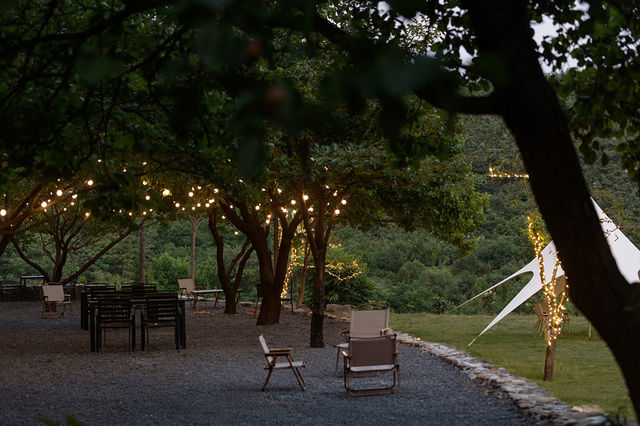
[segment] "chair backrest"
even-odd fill
[[[265,354],[269,353],[269,349],[266,343],[266,341],[263,335],[259,335],[259,340],[262,347],[263,351],[266,357],[268,362],[271,363],[273,362],[273,357],[269,356],[268,356]]]
[[[373,366],[390,365],[395,364],[396,344],[396,335],[386,337],[364,338],[351,338],[349,341],[349,348],[350,364],[352,367],[363,366]]]
[[[389,308],[374,310],[361,310],[356,307],[351,310],[350,330],[349,333],[350,337],[375,337],[381,335],[381,330],[388,328],[389,314]]]
[[[147,320],[158,324],[163,323],[176,323],[178,316],[178,310],[177,295],[161,297],[157,297],[154,295],[147,295],[145,308],[147,313]]]
[[[129,298],[113,296],[114,297],[109,297],[101,298],[98,302],[97,318],[99,323],[119,323],[131,321],[131,303]]]
[[[192,278],[180,278],[176,281],[178,281],[178,287],[181,288],[185,288],[187,292],[195,290],[195,286],[194,281]]]
[[[556,278],[554,289],[554,295],[557,297],[564,291],[567,283],[566,282],[566,277],[567,276],[564,275],[557,277]]]
[[[48,301],[63,302],[65,299],[64,292],[62,284],[56,283],[49,283],[42,286],[43,296],[47,302]]]

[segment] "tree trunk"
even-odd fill
[[[553,339],[551,345],[546,345],[546,352],[544,368],[544,372],[543,381],[553,381],[554,371],[554,360],[555,352],[557,341],[557,339]]]
[[[325,306],[325,295],[324,274],[326,255],[326,250],[319,250],[320,252],[317,259],[314,254],[314,261],[315,265],[314,272],[314,293],[312,315],[310,334],[310,346],[314,348],[320,348],[324,347],[323,332],[323,325]]]
[[[146,236],[145,221],[142,221],[139,230],[139,275],[138,280],[141,284],[146,282],[146,269],[145,265],[146,249]]]
[[[481,52],[497,55],[504,63],[508,82],[495,89],[501,113],[514,136],[528,173],[535,198],[557,248],[564,270],[571,279],[570,295],[575,304],[593,324],[612,351],[623,373],[636,413],[640,415],[640,369],[635,365],[640,357],[640,307],[633,299],[632,288],[619,271],[603,233],[585,183],[569,131],[555,93],[547,82],[539,65],[530,27],[525,3],[506,0],[497,3],[486,1],[466,1],[477,36]]]
[[[310,251],[308,239],[305,242],[304,256],[303,267],[301,273],[299,293],[298,297],[297,306],[302,306],[303,302],[305,286],[309,255]]]
[[[0,240],[0,257],[2,257],[2,256],[6,250],[7,247],[11,240],[11,236],[5,235],[3,235]]]
[[[199,223],[196,223],[193,219],[191,220],[192,228],[191,248],[190,271],[190,277],[193,281],[195,278],[195,264],[196,242],[196,233]]]

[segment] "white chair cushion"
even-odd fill
[[[394,369],[395,365],[391,364],[386,364],[388,365],[379,365],[359,366],[355,366],[350,368],[349,370],[353,372],[364,372],[381,371],[385,371]]]
[[[287,362],[276,362],[274,367],[272,368],[276,369],[280,369],[289,368],[292,366]],[[294,361],[292,364],[294,368],[297,368],[306,367],[306,365],[304,361]]]

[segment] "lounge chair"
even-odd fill
[[[72,307],[70,295],[65,294],[62,284],[58,283],[48,283],[42,286],[43,296],[43,304],[41,316],[43,318],[53,318],[62,317],[66,311],[66,307],[69,306],[69,308],[72,312]],[[63,308],[62,312],[57,311],[59,306]]]
[[[387,335],[391,331],[388,327],[389,315],[389,306],[372,303],[367,303],[351,308],[350,325],[350,330],[341,332],[341,343],[335,345],[337,352],[335,370],[335,375],[338,376],[338,368],[341,351],[348,349],[348,342],[351,337],[369,338]],[[379,308],[383,309],[364,310],[364,307]]]
[[[265,370],[269,369],[262,390],[263,392],[266,388],[273,370],[284,369],[291,369],[302,391],[306,391],[306,385],[298,368],[306,368],[306,361],[294,361],[292,357],[293,348],[274,348],[270,349],[267,345],[263,335],[259,335],[259,340],[263,350],[267,363],[264,367]],[[282,362],[277,362],[278,357],[286,357],[286,361]]]
[[[349,394],[353,396],[365,396],[389,394],[397,392],[400,388],[398,357],[395,335],[381,337],[365,338],[350,338],[348,344],[348,351],[343,351],[344,363],[344,385]],[[377,374],[391,372],[393,377],[393,382],[389,386],[354,389],[351,384],[351,378],[366,378],[371,381],[374,376],[377,382],[383,377]]]

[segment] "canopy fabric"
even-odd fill
[[[639,281],[640,263],[640,251],[621,231],[592,199],[595,208],[600,219],[602,229],[609,244],[614,258],[621,273],[629,283]],[[515,309],[536,293],[542,289],[542,282],[538,260],[536,257],[520,270],[469,300],[465,304],[490,290],[499,286],[515,277],[528,272],[533,273],[533,277],[522,289],[476,338],[471,341],[469,345],[473,344],[478,338]],[[557,258],[556,247],[552,241],[542,250],[545,274],[545,278],[550,281]],[[560,266],[556,272],[556,277],[564,276],[564,272]]]

